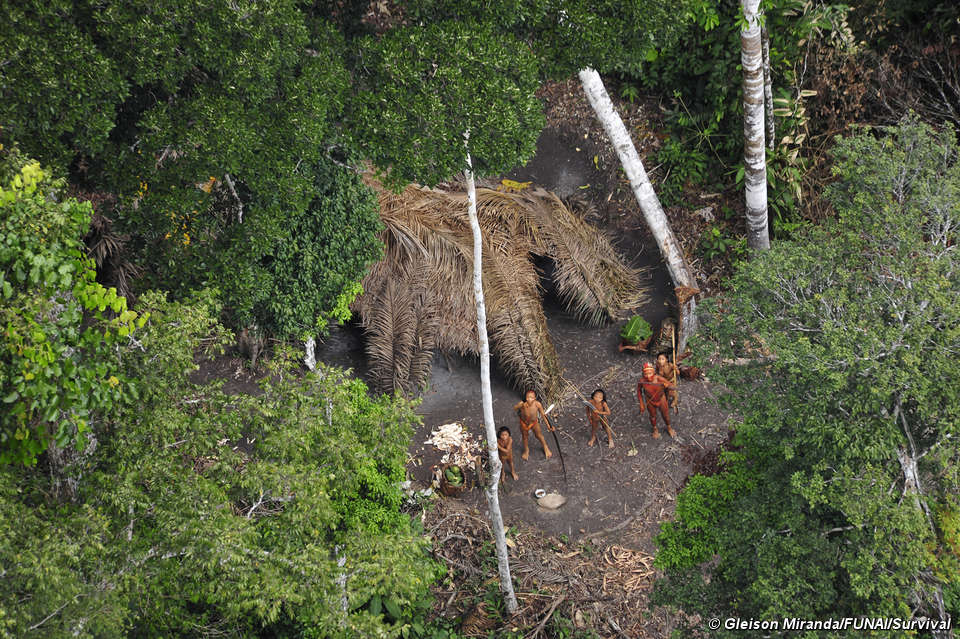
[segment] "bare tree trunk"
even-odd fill
[[[315,350],[316,346],[316,342],[315,338],[311,336],[311,337],[304,341],[304,351],[305,349],[304,362],[305,366],[311,371],[315,370],[316,364]]]
[[[334,549],[334,553],[337,561],[337,565],[339,572],[337,577],[335,583],[340,592],[340,610],[342,614],[341,627],[345,627],[349,616],[349,600],[347,592],[347,575],[345,570],[346,560],[346,556],[343,552],[343,546],[338,544]]]
[[[338,572],[335,582],[340,594],[340,609],[343,616],[340,621],[340,627],[346,627],[349,614],[349,599],[347,589],[348,576],[345,567],[347,559],[343,545],[339,544],[334,546],[334,555],[337,562]],[[315,354],[316,346],[316,339],[312,336],[304,341],[305,356],[304,363],[309,371],[317,372],[317,363]],[[332,426],[332,400],[327,396],[325,402],[326,418],[328,426]],[[320,372],[321,378],[325,376],[322,370]]]
[[[51,480],[51,493],[56,500],[63,502],[74,501],[77,496],[79,481],[71,471],[71,467],[76,461],[78,454],[75,448],[61,448],[52,436],[46,452]]]
[[[770,64],[770,48],[769,35],[765,24],[761,29],[763,64],[764,88],[764,97],[765,107],[767,147],[772,151],[775,147],[775,125],[773,109],[772,86]]]
[[[897,455],[904,477],[903,496],[912,495],[916,508],[924,514],[934,539],[937,539],[937,530],[923,491],[918,468],[918,460],[923,455],[918,455],[917,447],[901,405],[901,401],[898,396],[893,417],[895,422],[899,416],[909,446],[909,450],[902,447],[898,448]],[[927,568],[924,572],[925,581],[933,586],[928,593],[924,593],[919,589],[914,595],[918,603],[923,602],[925,594],[930,597],[938,615],[941,621],[946,621],[948,617],[943,596],[943,590],[941,582]],[[936,639],[949,639],[952,635],[952,631],[938,631],[931,634]]]
[[[57,500],[62,502],[75,501],[78,496],[79,486],[84,474],[89,468],[89,461],[99,445],[91,420],[90,428],[85,434],[86,444],[81,450],[74,444],[61,448],[57,443],[53,432],[49,432],[49,444],[46,452],[46,456],[51,479],[51,493]],[[72,433],[71,442],[76,435],[76,427],[70,426]]]
[[[498,487],[502,468],[498,453],[496,429],[494,419],[490,378],[490,362],[489,343],[487,334],[485,304],[482,283],[482,236],[477,214],[477,197],[469,149],[466,155],[467,167],[465,174],[468,197],[468,211],[474,246],[473,285],[476,304],[480,363],[480,379],[482,406],[490,467],[490,479],[485,491],[488,502],[492,530],[494,534],[499,575],[507,612],[512,615],[519,609],[511,578],[504,525],[499,503]],[[469,142],[469,131],[464,135],[467,146]]]
[[[760,0],[741,0],[747,27],[741,31],[744,104],[744,125],[745,147],[744,155],[746,199],[747,243],[751,249],[765,250],[770,248],[768,225],[766,165],[764,138],[764,80],[762,66],[761,30],[758,12]]]
[[[697,289],[695,277],[671,228],[634,145],[604,86],[599,74],[591,67],[580,70],[579,75],[584,91],[589,101],[616,151],[649,227],[657,243],[676,288]],[[687,300],[681,296],[680,325],[677,348],[682,352],[685,348],[687,341],[697,330],[696,307],[695,297],[691,294]]]

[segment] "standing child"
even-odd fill
[[[533,430],[534,434],[541,443],[544,449],[546,459],[552,458],[552,453],[548,447],[539,425],[539,415],[543,416],[550,431],[554,430],[546,416],[542,405],[536,398],[536,393],[532,390],[528,390],[525,394],[525,401],[518,402],[513,408],[518,414],[521,430],[523,451],[521,457],[524,461],[529,458],[528,435],[529,431]]]
[[[518,476],[514,470],[513,457],[513,440],[509,428],[505,427],[501,427],[498,432],[498,439],[497,444],[499,457],[504,469],[508,466],[513,480],[518,480]],[[505,482],[505,475],[502,469],[500,481]]]
[[[677,366],[673,363],[671,363],[665,353],[660,353],[657,357],[656,370],[656,374],[676,385],[677,383]],[[676,388],[667,389],[667,394],[671,407],[676,409],[678,405],[678,392]]]
[[[602,424],[608,436],[608,448],[614,448],[613,434],[608,422],[604,417],[609,416],[611,412],[605,400],[605,392],[601,389],[597,389],[592,393],[590,404],[587,408],[587,418],[591,428],[591,438],[588,443],[588,446],[592,446],[596,443],[598,428]]]

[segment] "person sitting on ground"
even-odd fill
[[[590,404],[586,409],[588,422],[591,427],[591,437],[588,442],[588,446],[592,446],[596,443],[598,428],[602,425],[606,432],[608,437],[608,448],[614,448],[613,433],[605,416],[609,416],[611,412],[605,400],[605,392],[601,389],[597,389],[592,393]]]
[[[518,414],[521,430],[523,451],[521,457],[524,461],[529,459],[528,433],[532,430],[537,439],[542,443],[547,460],[553,455],[548,447],[539,425],[539,415],[543,416],[550,431],[554,430],[546,416],[542,404],[537,400],[535,391],[529,389],[525,394],[525,401],[518,402],[513,408]]]
[[[669,408],[665,391],[675,387],[670,381],[656,374],[653,364],[648,362],[643,365],[643,376],[637,385],[637,395],[641,414],[648,409],[652,427],[652,437],[659,440],[660,436],[657,424],[657,409],[661,412],[663,419],[667,426],[667,432],[672,438],[676,435],[670,424]]]
[[[497,443],[498,449],[498,454],[503,467],[500,479],[501,483],[505,481],[505,468],[509,466],[511,476],[514,481],[518,480],[518,476],[514,469],[513,456],[513,441],[509,427],[501,427],[498,432],[498,439]]]
[[[670,362],[666,353],[660,353],[657,357],[656,370],[656,374],[668,380],[675,385],[677,384],[677,378],[678,370],[676,365]],[[678,405],[678,392],[676,388],[666,391],[671,407],[676,409]]]

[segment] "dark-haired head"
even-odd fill
[[[598,388],[591,394],[591,398],[595,398],[598,393],[601,395],[601,401],[605,401],[605,391],[602,389]]]
[[[534,399],[536,399],[536,393],[533,389],[529,389],[524,393],[524,397],[526,400],[531,393],[534,395]]]
[[[509,428],[504,426],[505,427],[501,427],[498,431],[498,436],[502,436],[505,432],[509,437],[511,434],[511,432]]]

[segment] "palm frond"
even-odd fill
[[[492,348],[504,370],[520,387],[533,389],[550,400],[560,392],[561,368],[548,331],[542,305],[538,274],[531,260],[533,254],[548,257],[556,262],[555,285],[570,309],[593,325],[618,317],[642,300],[637,271],[628,268],[617,258],[608,240],[569,209],[555,195],[541,189],[509,194],[484,188],[478,189],[478,215],[483,235],[484,289]],[[354,304],[368,333],[368,356],[378,388],[410,390],[425,380],[434,349],[454,350],[464,354],[477,354],[476,310],[472,290],[473,240],[469,225],[466,193],[409,186],[399,194],[384,188],[368,173],[364,179],[378,193],[385,249],[383,260],[374,266],[363,282],[364,293]]]
[[[617,255],[604,233],[588,224],[552,193],[538,188],[516,193],[500,193],[484,195],[499,200],[509,199],[524,216],[517,230],[526,233],[536,248],[537,254],[551,258],[555,266],[553,280],[558,292],[568,309],[585,322],[594,325],[623,318],[626,310],[640,305],[645,297],[639,283],[640,272],[625,265]]]
[[[417,313],[417,320],[409,367],[407,392],[412,393],[423,386],[429,377],[433,358],[437,321],[435,310],[436,303],[430,291],[421,291],[415,298],[415,306]]]
[[[375,297],[375,304],[372,312],[364,317],[364,327],[367,334],[366,350],[373,374],[373,386],[381,392],[402,391],[406,390],[409,384],[409,376],[416,325],[416,317],[412,309],[413,301],[406,286],[387,279],[385,285]]]
[[[493,301],[489,306],[487,324],[493,349],[502,368],[523,391],[533,389],[542,397],[555,398],[561,390],[562,372],[554,345],[549,335],[538,289],[539,278],[533,265],[526,255],[486,246],[484,253],[484,298]]]

